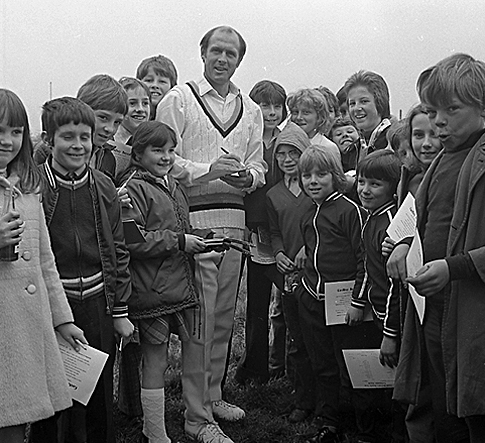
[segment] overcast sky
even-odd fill
[[[33,129],[39,130],[40,107],[49,97],[49,82],[52,82],[53,97],[76,94],[80,85],[94,74],[107,73],[117,78],[134,74],[141,59],[157,54],[167,55],[177,65],[180,83],[201,76],[202,68],[198,44],[203,34],[212,27],[223,24],[233,26],[242,34],[248,45],[247,54],[232,80],[246,93],[258,80],[269,79],[281,83],[288,92],[304,87],[327,86],[335,92],[341,87],[348,76],[360,69],[374,70],[384,76],[391,90],[391,110],[397,116],[401,108],[404,113],[416,102],[415,81],[422,70],[454,52],[465,52],[485,61],[485,0],[291,0],[76,0],[0,0],[0,86],[12,89],[22,98],[29,112]]]

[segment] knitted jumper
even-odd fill
[[[242,162],[246,161],[248,153],[246,149],[254,128],[254,122],[257,116],[257,106],[248,96],[241,94],[242,113],[238,107],[225,123],[221,122],[213,113],[211,117],[223,130],[218,130],[211,119],[198,102],[194,94],[188,85],[179,85],[170,92],[176,93],[182,102],[185,116],[185,124],[176,152],[183,158],[200,163],[212,163],[215,159],[223,154],[222,148],[240,157]],[[228,185],[219,179],[206,183],[197,183],[187,188],[190,207],[190,220],[193,228],[231,228],[244,229],[245,222],[243,201],[244,191]],[[220,133],[225,131],[225,137]]]

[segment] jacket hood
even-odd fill
[[[292,146],[302,152],[311,145],[311,141],[305,132],[296,124],[290,121],[289,121],[277,137],[275,143],[275,153],[277,150],[279,145],[283,144]]]

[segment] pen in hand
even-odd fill
[[[118,192],[119,192],[124,189],[125,189],[129,181],[133,178],[137,171],[136,168],[129,176],[125,182],[118,188]]]
[[[75,343],[79,345],[82,349],[87,350],[87,348],[85,344],[83,343],[78,339],[74,339]]]

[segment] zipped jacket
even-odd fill
[[[117,192],[111,180],[101,172],[89,168],[89,190],[92,198],[98,243],[101,260],[104,285],[104,291],[107,303],[107,311],[114,317],[123,317],[128,315],[128,300],[131,294],[130,274],[128,269],[129,259],[129,254],[125,244],[120,207]],[[38,168],[45,179],[42,192],[43,196],[42,202],[48,228],[49,227],[58,202],[59,188],[51,164],[51,158]],[[51,238],[53,234],[50,230]]]

